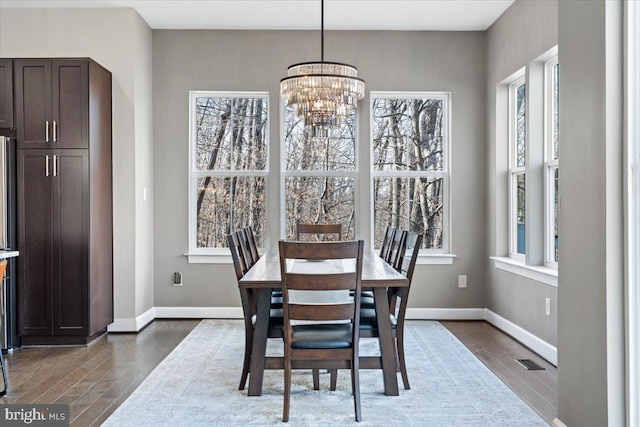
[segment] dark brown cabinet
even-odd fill
[[[89,61],[81,59],[15,59],[15,72],[16,92],[15,96],[18,148],[88,148],[89,132],[88,114],[89,110]]]
[[[0,128],[5,128],[12,129],[14,126],[14,112],[13,105],[14,107],[13,84],[13,61],[10,59],[0,59]]]
[[[55,140],[40,141],[37,132],[29,133],[22,113],[17,114],[18,136],[17,173],[18,177],[18,208],[19,292],[18,296],[20,333],[23,345],[84,344],[103,333],[113,320],[111,130],[111,74],[91,60],[80,60],[49,60],[51,64],[84,63],[85,83],[67,86],[58,85],[56,90],[61,93],[51,98],[73,100],[82,105],[87,111],[79,114],[85,122],[74,125],[81,133],[59,131]],[[87,148],[61,148],[56,143],[74,145],[82,139]],[[16,88],[24,94],[31,91],[19,85],[34,80],[16,79]],[[17,68],[23,73],[32,60],[16,60]],[[44,78],[47,74],[37,67],[25,74],[39,74]],[[65,101],[66,111],[80,111],[70,102]],[[22,103],[19,110],[24,113],[26,104]],[[79,87],[84,88],[84,93],[78,94]],[[46,144],[44,148],[35,148],[41,144]],[[20,135],[28,139],[20,141]]]

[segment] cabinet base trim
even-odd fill
[[[66,345],[71,346],[85,346],[89,344],[104,335],[107,331],[106,328],[90,336],[71,336],[73,335],[65,336],[21,336],[21,347],[24,348],[42,346],[62,346]]]

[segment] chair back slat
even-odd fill
[[[241,250],[239,251],[242,255],[245,265],[247,271],[254,265],[257,260],[258,259],[254,259],[250,247],[250,245],[246,230],[247,229],[240,229],[235,232],[239,241]]]
[[[319,236],[322,235],[322,240],[326,239],[327,235],[336,235],[338,242],[342,240],[342,224],[304,224],[298,223],[296,226],[296,240],[300,241],[302,235],[315,235],[317,240],[320,240]]]
[[[296,304],[290,303],[288,307],[289,320],[322,321],[353,320],[354,318],[354,303],[332,304]]]
[[[355,289],[356,283],[355,284],[356,272],[347,272],[349,273],[325,274],[318,275],[287,273],[287,288],[291,290],[332,290]]]

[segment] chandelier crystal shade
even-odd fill
[[[280,83],[281,96],[285,99],[288,105],[295,107],[297,116],[304,120],[304,125],[310,129],[312,137],[326,138],[331,136],[331,130],[340,127],[345,119],[357,106],[357,101],[364,97],[365,89],[365,81],[357,77],[357,68],[347,64],[324,61],[324,0],[321,1],[321,62],[308,62],[291,65],[288,69],[287,77],[283,78]]]

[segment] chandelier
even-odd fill
[[[357,68],[348,64],[324,61],[324,0],[321,0],[321,61],[300,63],[292,65],[287,69],[287,76],[280,81],[281,96],[286,100],[288,106],[295,106],[297,116],[304,120],[304,124],[311,132],[311,137],[322,138],[331,137],[331,131],[340,127],[345,119],[357,106],[357,101],[364,97],[365,81],[357,77]]]

